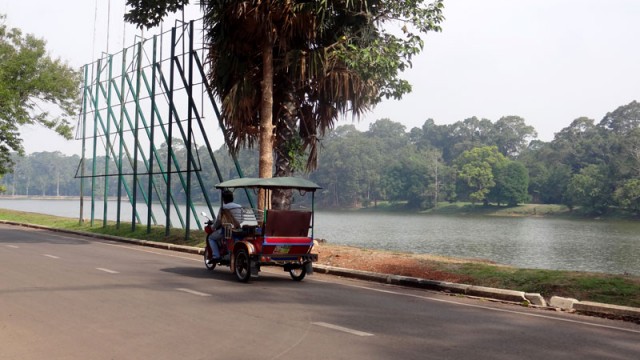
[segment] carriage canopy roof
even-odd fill
[[[309,191],[314,191],[321,188],[320,186],[309,180],[296,177],[275,177],[273,178],[241,178],[225,181],[218,184],[215,187],[219,189],[226,188],[258,188],[271,189],[275,188],[294,189]]]

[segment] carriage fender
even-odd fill
[[[243,240],[235,243],[233,250],[234,254],[241,249],[245,249],[250,256],[256,254],[255,246],[250,242],[248,241]]]
[[[234,246],[233,249],[233,255],[230,260],[230,266],[232,270],[235,266],[235,256],[238,251],[242,249],[246,250],[249,256],[253,255],[256,253],[254,245],[250,242],[246,241],[237,241]]]

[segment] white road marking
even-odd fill
[[[19,246],[13,245],[5,245],[10,248],[17,249],[19,248]]]
[[[136,251],[154,254],[159,255],[176,258],[192,261],[201,262],[203,259],[194,259],[193,257],[189,257],[176,255],[155,251],[145,249],[143,246],[139,245],[127,246],[129,245],[123,245],[105,242],[98,242],[98,244],[110,246],[123,248]],[[167,251],[172,251],[170,250],[164,250]]]
[[[112,274],[117,274],[120,272],[104,268],[96,268],[97,270],[105,272]]]
[[[322,322],[314,322],[311,324],[324,327],[331,329],[340,331],[354,335],[361,336],[374,336],[374,334],[364,332],[352,329],[351,329],[336,325]]]
[[[636,330],[613,326],[594,323],[586,321],[582,321],[562,318],[513,310],[495,308],[481,305],[469,304],[451,300],[434,298],[422,295],[412,294],[389,290],[372,288],[370,287],[344,283],[340,283],[317,279],[313,279],[312,281],[335,284],[377,292],[416,298],[432,301],[457,305],[487,310],[521,315],[526,316],[546,319],[556,321],[572,323],[621,331],[640,334],[640,331]]]
[[[184,288],[176,288],[176,290],[188,293],[194,295],[206,297],[211,296],[210,294],[204,293],[197,291]]]
[[[59,259],[59,257],[54,255],[47,254],[43,254],[43,256],[48,257],[54,259]]]

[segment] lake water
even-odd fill
[[[626,273],[640,275],[640,222],[593,220],[572,220],[545,218],[480,217],[472,216],[440,216],[434,215],[317,211],[314,237],[325,239],[330,243],[371,248],[423,253],[465,258],[487,259],[497,263],[524,268],[533,268],[590,271],[619,274]],[[75,218],[79,218],[79,200],[24,200],[0,199],[0,208],[42,213]],[[123,201],[122,221],[130,221],[131,206]],[[109,202],[107,218],[115,220],[115,202]],[[103,203],[96,204],[96,218],[102,218]],[[85,201],[85,218],[90,218],[90,202]],[[141,219],[146,220],[146,208],[140,208]],[[197,212],[209,212],[206,207],[196,206]],[[160,208],[154,208],[155,214],[162,214]],[[159,223],[164,224],[164,219],[158,219]],[[176,218],[173,223],[179,224]]]

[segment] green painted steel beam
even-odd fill
[[[171,151],[172,159],[175,165],[178,172],[179,178],[181,181],[183,188],[186,188],[186,183],[180,171],[179,163],[173,151]],[[149,135],[150,134],[148,128],[146,124],[146,118],[143,114],[139,114],[141,120],[145,129]],[[128,75],[125,75],[126,81],[131,91],[133,88],[133,82]],[[131,127],[134,125],[130,122],[130,118],[125,108],[125,116],[129,122]],[[183,228],[185,225],[180,214],[180,220]],[[196,208],[193,208],[194,213]]]
[[[147,193],[150,194],[150,200],[147,206],[147,233],[151,232],[152,197],[151,195],[153,190],[154,177],[153,172],[154,165],[153,161],[154,157],[158,155],[155,150],[154,144],[155,138],[155,111],[154,113],[155,105],[155,87],[156,83],[155,64],[157,60],[156,56],[157,50],[157,35],[154,35],[153,40],[153,50],[152,73],[152,78],[153,80],[151,92],[151,108],[150,131],[149,139],[150,138],[149,156],[148,187]],[[159,201],[162,202],[161,198],[159,193],[157,193]],[[162,208],[166,215],[166,209]]]
[[[92,227],[94,225],[95,215],[95,200],[96,178],[96,173],[97,139],[98,130],[96,125],[96,119],[100,116],[99,111],[98,93],[98,89],[96,87],[96,95],[93,100],[94,114],[94,129],[93,136],[92,169],[92,177],[91,200],[91,218],[90,223]],[[96,78],[96,84],[100,84],[101,64],[101,59],[99,59],[97,63]]]
[[[132,214],[132,231],[135,231],[136,225],[135,217],[137,204],[137,197],[138,173],[138,152],[137,150],[140,145],[138,140],[139,122],[139,115],[141,111],[139,98],[140,88],[140,79],[142,56],[142,46],[143,40],[138,43],[136,75],[136,87],[133,96],[135,103],[136,110],[135,113],[134,138],[133,164],[133,194],[132,207],[133,205]]]
[[[97,120],[94,125],[95,130],[94,131],[97,135],[97,128],[98,122],[103,129],[103,133],[106,129],[102,117],[99,112],[96,112],[97,116],[96,117]],[[124,182],[124,186],[129,199],[132,200],[132,198],[130,190],[126,182]],[[104,150],[111,151],[115,158],[115,149],[114,151],[112,146],[110,149],[106,149]],[[92,180],[95,180],[95,178],[100,177],[94,174],[92,176]],[[94,156],[94,167],[96,162],[96,161]],[[93,97],[92,96],[92,101],[95,101]],[[93,217],[93,210],[92,212],[92,219]],[[138,217],[138,221],[140,221],[139,216]],[[92,184],[93,187],[96,184]]]
[[[187,236],[189,236],[190,220],[193,213],[198,228],[202,228],[191,196],[194,186],[199,186],[209,210],[213,215],[213,209],[207,187],[201,174],[202,166],[197,148],[194,148],[194,129],[200,129],[207,151],[219,180],[223,179],[198,106],[194,97],[194,76],[201,76],[227,144],[229,137],[221,118],[198,54],[194,49],[194,21],[180,28],[181,34],[177,42],[177,28],[171,29],[171,57],[163,59],[161,47],[158,60],[158,34],[153,37],[151,60],[146,54],[145,39],[132,46],[132,56],[127,57],[128,48],[123,49],[120,75],[114,74],[114,55],[109,54],[106,59],[100,59],[93,65],[92,72],[89,77],[89,66],[85,66],[85,80],[83,96],[83,144],[81,192],[83,193],[85,165],[86,121],[93,105],[93,164],[91,178],[91,226],[95,218],[96,178],[104,176],[104,205],[103,226],[106,226],[109,188],[108,177],[112,159],[117,165],[117,226],[120,227],[121,204],[123,187],[132,207],[132,231],[141,220],[136,207],[139,193],[143,197],[147,208],[146,230],[150,232],[151,220],[156,223],[152,208],[155,194],[166,216],[165,230],[168,235],[171,224],[171,212],[174,207]],[[182,139],[187,145],[186,177],[172,145],[174,124]],[[100,127],[106,138],[105,175],[98,175],[96,170],[98,131]],[[174,172],[178,175],[182,189],[187,195],[186,224],[171,185]],[[182,123],[180,114],[174,101],[178,92],[186,95],[188,102],[186,131]],[[158,104],[160,99],[155,85],[164,89],[168,97],[168,124],[164,122]],[[168,146],[165,171],[163,156],[156,147],[156,127],[160,128]],[[133,167],[133,185],[130,189],[123,172],[125,160]],[[133,157],[125,139],[125,131],[133,133]],[[133,99],[131,103],[135,106],[134,114],[130,114],[125,97],[126,89]],[[173,87],[176,70],[184,86],[178,90]],[[236,156],[231,154],[239,176],[244,177]],[[149,141],[148,150],[143,149],[141,141],[145,135]],[[166,203],[162,199],[160,186],[166,186]],[[182,64],[176,53],[182,43]],[[98,106],[106,102],[106,117]],[[162,71],[169,67],[169,84]],[[148,174],[146,187],[140,176]],[[106,64],[108,68],[107,80],[103,80]],[[150,65],[143,65],[143,56],[150,61]],[[192,174],[197,178],[197,185],[191,183]],[[248,200],[253,208],[252,195],[247,193]],[[142,100],[151,102],[149,108],[142,104]],[[120,105],[120,115],[116,115],[114,109]],[[156,181],[156,174],[161,174],[163,181]],[[112,135],[116,135],[120,141],[111,141]],[[183,48],[188,41],[189,51]],[[141,165],[145,168],[146,174],[140,170]],[[151,74],[151,82],[147,76],[148,70]],[[162,65],[168,59],[168,66]],[[81,197],[81,218],[83,201]]]
[[[124,105],[125,101],[123,92],[117,95],[120,101],[120,115],[118,121],[119,125],[118,132],[119,141],[118,154],[118,178],[117,201],[117,219],[116,226],[119,230],[121,222],[121,215],[122,189],[123,185],[126,186],[125,180],[123,174],[124,132],[123,133],[124,123]],[[127,64],[126,59],[127,49],[125,48],[122,53],[121,75],[122,74],[126,73],[126,66]],[[121,82],[122,86],[120,87],[124,88],[124,77],[122,77]]]
[[[108,182],[109,179],[105,176],[104,179],[104,187],[103,210],[103,228],[106,228],[107,224],[108,198],[108,189],[109,191]],[[112,78],[113,74],[112,68],[113,56],[109,54],[108,61],[108,81],[110,82]],[[107,149],[111,146],[110,141],[111,141],[110,134],[110,127],[111,121],[107,121],[106,138],[107,143],[105,145]],[[106,151],[105,158],[105,174],[109,174],[109,166],[110,164],[109,153],[110,152]],[[109,87],[107,98],[107,108],[111,109],[112,94],[111,87]]]
[[[173,113],[170,109],[169,113],[169,117],[167,141],[167,145],[170,153],[172,152],[172,137],[173,125],[172,127],[173,119]],[[172,65],[170,68],[170,87],[168,93],[168,100],[170,108],[173,106],[173,102],[174,98],[173,93],[174,87],[174,69]],[[168,156],[167,161],[167,171],[169,175],[167,179],[167,203],[169,202],[169,198],[171,195],[172,190],[171,187],[171,160]],[[177,30],[174,26],[171,31],[171,48],[170,52],[172,58],[175,54],[175,49]],[[170,208],[167,208],[165,232],[165,236],[169,236],[170,232],[169,224],[170,214]]]
[[[116,123],[115,119],[115,115],[112,108],[110,106],[107,110],[107,121],[109,124],[111,118],[113,119],[116,129],[119,133],[123,133],[123,129]],[[130,152],[126,143],[122,142],[119,156],[121,160],[123,150],[131,166],[133,166],[133,161]],[[113,87],[114,91],[119,98],[121,95],[117,86],[113,80],[109,84],[109,88]],[[123,113],[130,127],[133,128],[133,125],[129,116],[128,111],[124,108]],[[145,204],[148,200],[147,195],[142,187],[142,185],[138,184],[141,190]],[[104,97],[107,93],[104,87],[103,83],[96,84],[100,89]],[[133,196],[130,189],[128,189],[127,194],[130,199],[130,203],[131,203],[133,207]],[[107,130],[103,124],[103,133],[111,135]],[[120,169],[119,175],[122,175],[122,171]],[[137,216],[139,223],[140,221],[139,215]],[[123,181],[124,185],[127,186],[125,181]],[[121,107],[124,107],[124,104],[121,104]],[[154,221],[155,223],[155,216],[153,216]],[[139,147],[141,152],[143,150]],[[115,152],[113,155],[115,159]]]
[[[131,158],[131,154],[126,143],[122,142],[121,147],[122,147],[119,154],[120,162],[120,167],[122,162],[122,151],[129,162],[129,164],[133,167],[134,160]],[[126,182],[123,177],[123,184],[127,190],[127,196],[129,197],[130,203],[133,208],[134,197],[132,191],[128,186]],[[115,122],[115,116],[111,107],[108,111],[108,118],[114,118],[114,124],[118,132],[122,132],[122,128]],[[141,192],[146,205],[148,199],[147,195],[142,187],[142,184],[138,184],[134,182],[133,186],[136,186],[141,189]],[[114,86],[115,93],[119,96],[120,94],[115,86],[113,82],[111,82],[109,87]],[[128,113],[125,108],[124,112],[125,116],[129,121]],[[99,84],[100,87],[103,93],[105,92],[104,88],[102,84]],[[110,148],[115,159],[115,152],[111,146]],[[136,210],[136,217],[140,223],[141,221]],[[119,173],[119,178],[123,175],[121,171]],[[106,134],[107,129],[104,129]],[[153,216],[154,220],[155,222],[155,216]],[[135,173],[133,177],[136,177]]]
[[[81,175],[80,182],[80,206],[79,223],[83,224],[84,220],[84,203],[85,165],[86,143],[86,130],[87,112],[83,110],[82,117],[82,144],[80,168]],[[90,96],[87,96],[87,91],[90,91],[87,82],[89,78],[88,72],[89,66],[85,64],[84,69],[84,83],[83,90],[82,109],[85,110],[87,109],[87,101]]]

